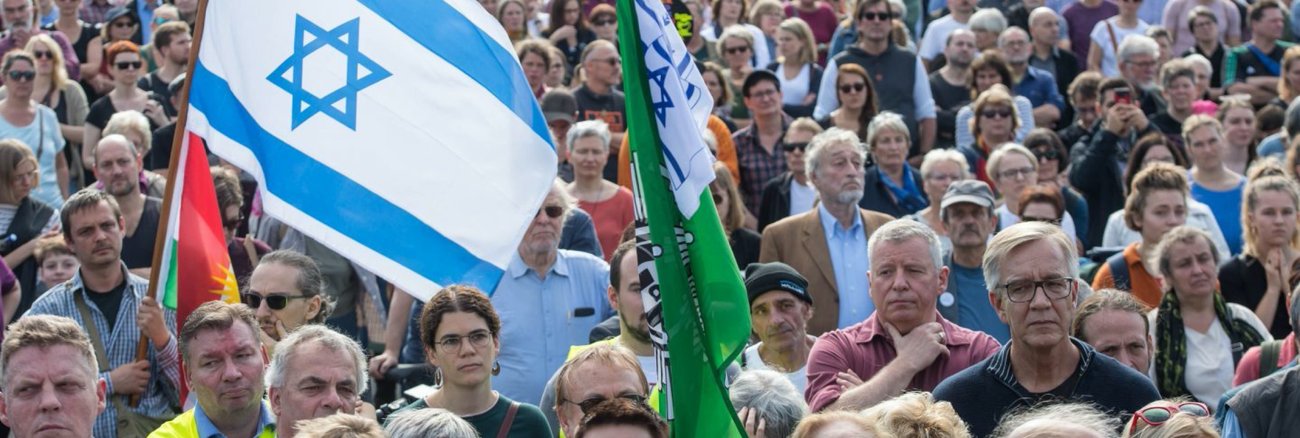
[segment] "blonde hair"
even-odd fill
[[[34,53],[34,48],[36,44],[43,44],[52,55],[51,62],[52,70],[51,77],[51,81],[55,89],[60,91],[69,83],[69,77],[66,68],[63,54],[61,48],[54,39],[46,34],[37,32],[33,34],[24,48],[25,52]]]
[[[1186,119],[1183,123],[1181,134],[1185,145],[1190,148],[1192,141],[1190,135],[1197,130],[1206,127],[1211,127],[1218,138],[1223,139],[1223,128],[1221,123],[1215,118],[1211,116],[1203,114],[1194,114]]]
[[[1293,63],[1300,60],[1300,47],[1293,46],[1285,51],[1281,61],[1280,76],[1276,90],[1279,96],[1284,102],[1288,102],[1295,97],[1300,90],[1292,90],[1286,79],[1286,72]]]
[[[733,25],[726,28],[716,41],[717,48],[717,52],[720,56],[725,53],[725,45],[727,40],[733,38],[742,40],[747,43],[752,54],[755,43],[753,35],[744,27],[740,25]]]
[[[136,134],[141,140],[140,144],[133,144],[137,158],[146,155],[152,146],[152,132],[149,128],[149,121],[141,112],[133,110],[119,111],[112,115],[103,130],[103,137],[115,134],[126,136],[130,134]],[[99,145],[93,145],[92,150],[97,147]]]
[[[817,53],[815,40],[811,29],[805,21],[797,17],[784,19],[778,26],[778,30],[788,32],[794,35],[798,41],[800,46],[800,50],[797,57],[794,61],[799,64],[810,64],[817,61]],[[758,5],[760,5],[769,0],[761,0]]]
[[[862,415],[876,428],[876,434],[881,437],[970,438],[970,434],[966,424],[957,414],[950,402],[935,402],[929,392],[909,392],[862,411]]]
[[[862,415],[854,412],[840,411],[825,411],[805,417],[800,423],[790,438],[808,438],[813,436],[822,429],[834,423],[841,422],[848,422],[857,426],[868,434],[864,436],[877,436],[877,431],[875,426]]]
[[[637,375],[639,384],[643,395],[649,395],[649,384],[637,358],[630,350],[615,343],[597,343],[584,348],[567,360],[556,373],[555,386],[556,404],[555,409],[558,411],[565,400],[569,399],[568,389],[577,386],[581,386],[581,382],[573,382],[571,374],[577,371],[583,365],[589,362],[595,362],[610,367],[633,371]]]
[[[1011,143],[997,148],[991,153],[986,162],[985,171],[988,176],[995,181],[997,180],[997,174],[1001,172],[1001,164],[1008,155],[1017,154],[1024,156],[1031,164],[1036,172],[1038,168],[1038,161],[1035,155],[1027,148],[1019,144]],[[1019,194],[1004,194],[1004,196],[1016,197]]]
[[[1241,217],[1243,240],[1242,253],[1261,259],[1267,254],[1259,254],[1256,245],[1256,240],[1260,237],[1253,225],[1252,212],[1258,205],[1260,193],[1267,191],[1271,191],[1283,193],[1289,196],[1293,203],[1293,207],[1300,211],[1300,184],[1293,179],[1279,175],[1271,175],[1247,182],[1242,197]],[[1291,248],[1300,248],[1300,232],[1293,231],[1289,240]]]
[[[324,417],[300,420],[296,423],[297,437],[304,438],[386,438],[384,431],[374,419],[340,412]]]
[[[1213,422],[1212,416],[1199,417],[1180,411],[1172,414],[1168,420],[1159,426],[1149,426],[1139,420],[1131,427],[1125,427],[1123,438],[1216,438],[1220,436]],[[1174,407],[1182,403],[1193,401],[1187,397],[1177,397],[1177,398],[1157,400],[1147,404],[1142,409],[1153,407]]]
[[[729,201],[728,210],[726,217],[719,217],[725,230],[728,235],[733,231],[744,226],[744,207],[741,201],[741,196],[729,169],[720,161],[714,163],[713,168],[715,172],[715,179],[709,188],[727,192]]]
[[[922,178],[927,178],[937,164],[943,162],[950,162],[958,165],[961,173],[961,179],[968,179],[971,177],[968,162],[964,154],[954,149],[945,149],[935,148],[924,155],[920,170]]]
[[[801,117],[796,119],[787,127],[786,132],[787,138],[790,132],[800,131],[816,135],[824,132],[824,128],[814,120],[808,117]]]
[[[13,199],[12,182],[19,167],[26,162],[31,162],[36,168],[36,180],[32,187],[39,186],[40,172],[40,166],[30,147],[18,139],[8,138],[10,139],[0,139],[0,202],[13,204],[17,204],[22,199]]]

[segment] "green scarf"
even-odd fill
[[[1158,309],[1155,331],[1157,350],[1155,366],[1157,386],[1164,398],[1171,398],[1191,395],[1184,382],[1187,353],[1185,328],[1181,314],[1180,303],[1176,293],[1169,291],[1164,294]],[[1232,346],[1241,345],[1241,349],[1233,351],[1234,366],[1245,350],[1262,342],[1263,336],[1245,321],[1232,318],[1226,303],[1217,290],[1212,298],[1217,319],[1229,337]]]

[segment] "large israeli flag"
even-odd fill
[[[253,174],[261,185],[265,211],[322,242],[424,300],[442,285],[465,282],[490,291],[497,283],[556,174],[556,157],[546,124],[502,27],[473,0],[328,0],[296,1],[223,0],[209,2],[191,89],[188,130],[204,138],[214,153]]]

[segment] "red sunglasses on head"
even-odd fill
[[[1136,429],[1139,419],[1144,423],[1151,427],[1159,426],[1167,422],[1175,415],[1179,413],[1185,413],[1197,417],[1205,417],[1210,415],[1210,410],[1206,404],[1199,402],[1183,402],[1178,404],[1170,406],[1154,406],[1143,408],[1135,413],[1128,427],[1128,431],[1131,433]]]

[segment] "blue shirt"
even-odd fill
[[[502,321],[498,361],[501,367],[500,375],[493,378],[493,388],[509,398],[533,404],[540,402],[545,384],[565,361],[571,346],[588,344],[589,330],[615,313],[609,304],[606,292],[609,284],[608,265],[601,259],[586,253],[559,250],[556,259],[543,278],[525,264],[518,254],[514,255],[499,284],[491,296],[491,300]]]
[[[869,284],[866,273],[869,269],[869,256],[867,250],[867,240],[860,214],[854,214],[853,225],[846,229],[825,209],[824,204],[818,204],[818,210],[835,276],[836,288],[840,302],[838,328],[842,329],[865,320],[874,312],[874,306],[869,294]]]
[[[1014,88],[1015,94],[1026,97],[1035,108],[1048,104],[1054,105],[1061,111],[1065,111],[1065,103],[1059,92],[1055,79],[1050,72],[1032,66],[1028,66],[1025,74]]]
[[[196,404],[194,408],[194,415],[199,438],[227,438],[226,435],[222,434],[207,416],[203,410],[201,405]],[[262,431],[269,429],[275,431],[276,424],[267,401],[263,401],[261,406],[256,436],[260,436]]]
[[[1217,212],[1216,217],[1229,248],[1231,254],[1236,255],[1242,253],[1242,226],[1240,212],[1246,178],[1241,178],[1237,185],[1227,191],[1214,191],[1203,186],[1190,177],[1189,170],[1190,193],[1194,199],[1209,206],[1213,212]]]
[[[1000,343],[1004,345],[1008,344],[1010,340],[1010,334],[1009,327],[1000,318],[988,299],[988,291],[981,268],[967,268],[952,262],[949,266],[950,271],[949,282],[955,286],[948,289],[957,291],[954,298],[958,309],[959,319],[955,323],[968,329],[984,332],[995,338]],[[946,300],[941,294],[940,301]]]

